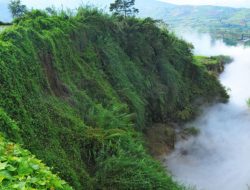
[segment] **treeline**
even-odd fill
[[[0,21],[0,26],[10,26],[11,24],[12,23],[4,22]]]

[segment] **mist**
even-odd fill
[[[224,73],[220,76],[220,80],[223,85],[231,90],[229,92],[231,98],[227,104],[216,104],[203,109],[202,115],[193,122],[187,124],[187,126],[194,126],[200,129],[201,133],[198,137],[194,137],[177,143],[176,149],[171,155],[166,158],[166,166],[171,172],[176,180],[187,185],[194,186],[199,190],[247,190],[250,183],[250,110],[245,102],[250,98],[250,48],[244,48],[243,46],[231,47],[226,46],[222,41],[212,41],[208,35],[186,34],[182,34],[183,38],[194,44],[195,48],[194,53],[201,55],[218,55],[222,54],[231,56],[234,60],[234,62],[226,66]],[[183,152],[188,153],[183,155]]]

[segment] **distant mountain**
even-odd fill
[[[11,21],[11,15],[8,9],[8,7],[7,3],[1,2],[0,3],[0,21],[7,22]]]
[[[155,0],[136,0],[136,7],[138,7],[140,12],[139,11],[139,15],[143,17],[147,17],[162,18],[165,12],[169,12],[167,11],[171,9],[171,8],[175,8],[177,6],[172,4],[162,2]]]
[[[240,42],[245,43],[249,42],[250,38],[250,9],[240,8],[223,7],[215,6],[197,6],[179,5],[175,5],[167,3],[159,2],[155,0],[150,0],[146,2],[139,0],[139,3],[137,4],[141,11],[141,16],[148,16],[152,17],[156,19],[162,19],[169,24],[170,28],[178,31],[189,30],[191,29],[192,31],[195,29],[200,32],[210,33],[212,37],[217,38],[222,38],[225,42],[229,44],[234,45]]]

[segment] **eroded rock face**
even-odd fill
[[[176,140],[176,134],[175,130],[173,126],[167,124],[163,124],[159,123],[160,124],[155,124],[151,127],[147,129],[146,128],[145,136],[147,144],[148,147],[150,152],[154,157],[158,158],[169,153],[174,149]]]

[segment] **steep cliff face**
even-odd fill
[[[173,182],[170,176],[166,174],[163,168],[147,154],[142,141],[142,130],[157,122],[165,123],[171,121],[185,121],[193,117],[197,110],[197,105],[192,103],[201,98],[205,101],[212,101],[216,97],[225,102],[228,96],[214,75],[210,75],[204,68],[194,64],[191,45],[177,38],[166,30],[160,30],[152,19],[140,20],[134,18],[122,19],[108,16],[94,10],[79,9],[77,16],[71,16],[64,13],[57,15],[51,15],[38,11],[31,12],[0,34],[0,106],[7,116],[16,122],[20,130],[18,132],[0,122],[0,131],[8,138],[15,142],[22,144],[40,159],[53,168],[59,175],[76,189],[180,189],[184,188]],[[4,120],[0,114],[0,121]]]

